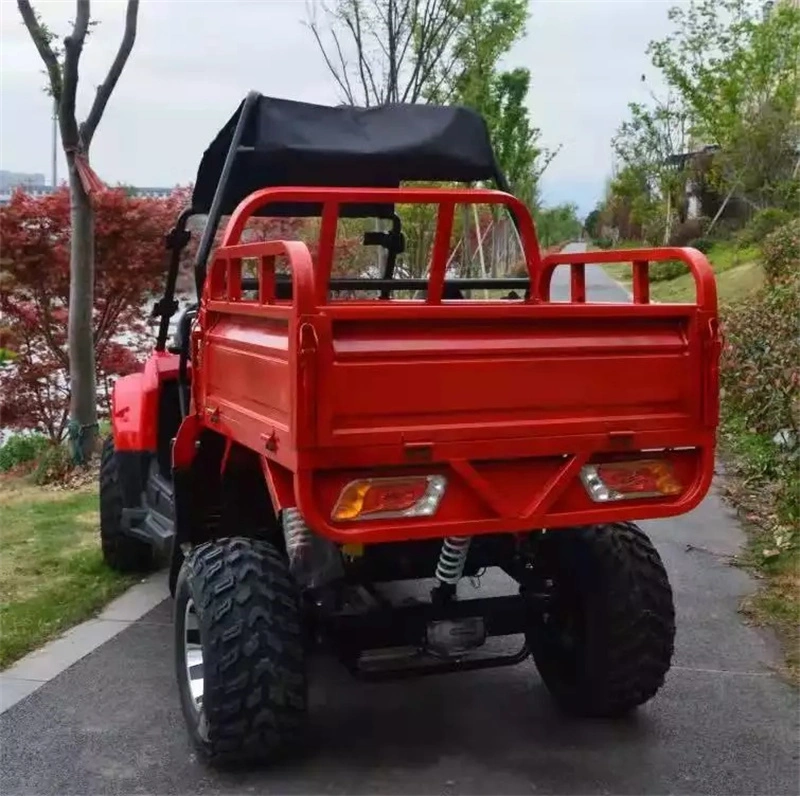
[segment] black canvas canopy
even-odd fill
[[[415,104],[394,104],[371,108],[345,106],[331,107],[267,97],[253,92],[243,101],[203,155],[196,179],[192,203],[194,213],[210,213],[219,184],[223,189],[213,215],[227,215],[252,191],[271,186],[396,187],[402,182],[419,181],[468,182],[494,180],[500,188],[506,185],[496,163],[485,120],[468,108]],[[272,205],[263,209],[266,216],[301,216],[318,215],[320,208],[307,205]],[[360,207],[342,208],[344,215],[390,217],[393,207]]]

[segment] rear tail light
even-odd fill
[[[584,466],[581,471],[581,479],[591,499],[596,502],[607,502],[624,500],[673,496],[681,493],[683,489],[668,461],[650,459],[648,460],[624,461],[601,463],[596,463]]]
[[[436,513],[446,488],[446,478],[440,475],[363,479],[350,482],[342,491],[331,514],[333,521],[350,521],[407,517],[409,518],[431,516]]]

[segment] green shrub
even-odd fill
[[[800,271],[800,219],[795,219],[772,232],[763,240],[761,248],[764,271],[769,281],[774,282],[797,275]]]
[[[698,250],[707,255],[716,242],[706,237],[700,237],[690,242],[687,245]]]
[[[608,237],[601,237],[594,242],[600,248],[606,250],[611,249],[613,245],[613,240]]]
[[[0,448],[0,472],[5,472],[12,469],[35,461],[51,444],[48,438],[40,434],[13,434]]]
[[[749,432],[771,436],[786,430],[797,439],[800,432],[800,274],[796,273],[778,283],[768,283],[757,293],[728,308],[723,325],[725,347],[722,360],[721,381],[725,401],[732,411],[743,418]]]
[[[655,282],[672,280],[683,275],[688,272],[687,266],[683,262],[676,260],[666,260],[668,261],[657,262],[651,265],[649,271],[651,281]]]
[[[73,462],[67,445],[62,443],[48,446],[37,459],[36,466],[33,473],[33,480],[38,486],[63,481],[73,468]]]
[[[756,213],[742,230],[738,233],[737,238],[742,245],[749,245],[761,242],[768,235],[780,227],[790,222],[793,218],[788,211],[778,208],[767,208]]]

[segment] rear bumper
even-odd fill
[[[330,470],[302,470],[294,475],[294,490],[298,506],[308,524],[314,531],[339,543],[367,543],[499,533],[523,533],[538,529],[552,529],[602,523],[665,518],[683,514],[695,508],[706,495],[713,477],[715,449],[713,434],[709,434],[693,446],[680,449],[664,448],[655,452],[647,449],[626,453],[586,450],[572,454],[528,456],[485,461],[459,458],[406,467]],[[447,481],[446,491],[436,515],[431,517],[335,522],[331,519],[333,507],[346,484],[354,480],[382,476],[427,475],[443,475]],[[580,478],[581,468],[589,462],[649,458],[668,459],[678,475],[684,490],[673,496],[600,503],[592,500]]]

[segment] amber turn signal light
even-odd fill
[[[334,521],[346,521],[431,516],[436,513],[446,488],[446,479],[440,475],[361,479],[351,482],[344,487],[335,505],[331,516]]]
[[[683,489],[675,474],[670,462],[663,460],[650,459],[642,460],[595,463],[584,466],[581,471],[581,479],[591,499],[596,502],[603,502],[672,496],[680,494]]]

